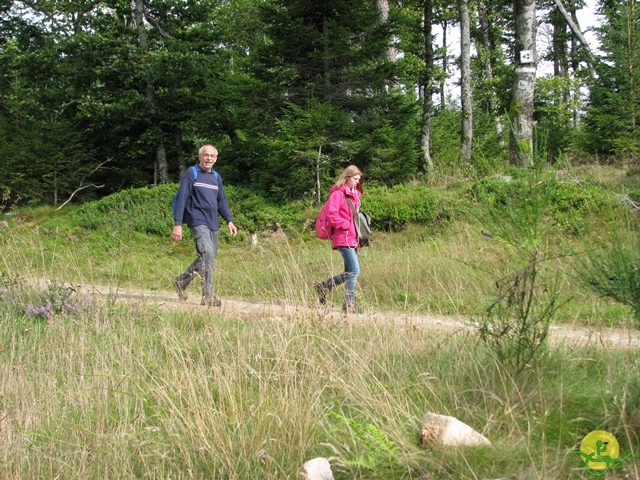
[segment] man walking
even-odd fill
[[[202,283],[202,305],[220,306],[222,301],[213,293],[213,278],[215,259],[218,251],[219,215],[225,220],[232,236],[236,237],[237,229],[233,222],[221,178],[213,169],[218,153],[214,145],[204,145],[199,150],[198,156],[199,164],[186,170],[182,178],[178,194],[173,229],[171,238],[174,243],[178,243],[182,238],[182,224],[187,223],[195,243],[197,257],[183,273],[173,279],[180,300],[187,300],[186,288],[196,276],[200,276]]]

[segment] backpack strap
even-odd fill
[[[360,227],[358,214],[352,202],[349,198],[346,198],[346,203],[347,201],[348,205],[352,212],[357,235],[359,239],[361,235],[360,231]]]
[[[193,171],[194,177],[194,182],[197,178],[198,174],[198,166],[197,164],[190,167]],[[218,181],[220,180],[220,176],[218,172],[212,169],[212,172],[215,176],[216,181]]]

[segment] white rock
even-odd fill
[[[421,433],[421,445],[424,449],[433,444],[458,447],[463,446],[491,446],[491,442],[485,437],[466,424],[454,417],[441,415],[433,413],[427,413],[423,419],[422,423],[423,425]]]
[[[334,480],[330,464],[326,458],[320,457],[305,462],[298,472],[298,476],[300,480]]]

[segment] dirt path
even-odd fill
[[[350,315],[346,320],[339,308],[310,307],[306,305],[293,305],[284,303],[249,301],[233,299],[223,299],[222,307],[206,307],[199,304],[200,299],[197,295],[184,302],[179,301],[175,292],[132,289],[95,285],[79,286],[81,293],[131,302],[145,302],[166,310],[194,310],[212,308],[224,316],[252,320],[261,319],[280,320],[316,316],[320,321],[341,322],[345,321],[375,323],[381,324],[391,322],[402,327],[431,329],[454,334],[467,333],[473,330],[474,326],[463,318],[447,317],[414,314],[409,312],[384,312],[366,311],[361,315]],[[589,346],[599,348],[611,347],[626,348],[636,348],[640,346],[640,331],[620,328],[590,328],[565,325],[555,325],[550,328],[549,336],[552,344],[557,345],[567,342],[573,345]]]

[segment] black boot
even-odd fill
[[[314,287],[318,296],[318,300],[321,305],[325,305],[327,301],[327,295],[329,292],[331,290],[324,286],[324,283],[318,283],[314,285]]]
[[[345,314],[362,314],[364,313],[363,309],[356,304],[355,301],[345,301],[342,308],[342,312]]]
[[[180,277],[175,277],[172,281],[175,287],[180,301],[186,301],[188,300],[188,296],[185,290],[186,286],[180,281]]]
[[[203,297],[201,301],[201,305],[211,306],[216,307],[220,307],[221,305],[221,301],[217,296],[213,295],[208,297]]]

